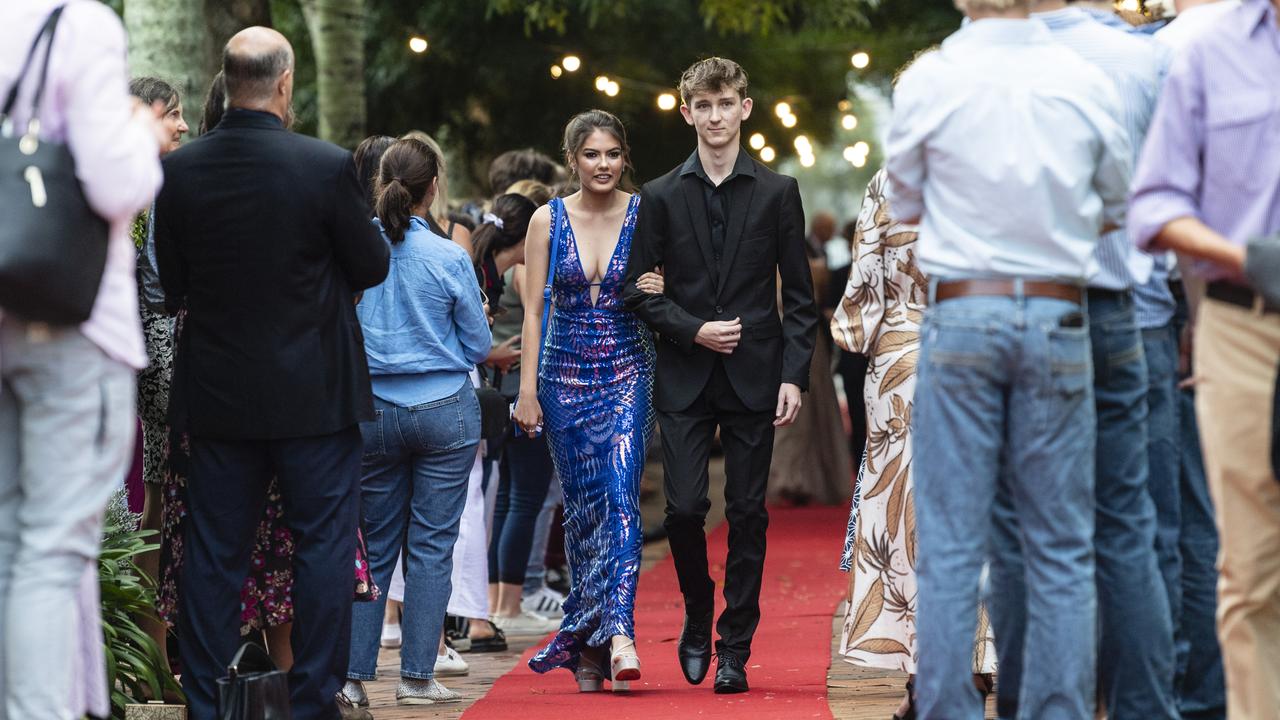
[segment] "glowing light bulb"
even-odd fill
[[[853,151],[859,155],[866,157],[868,155],[871,147],[864,141],[859,141],[852,146]]]
[[[617,96],[620,90],[620,85],[615,81],[610,80],[605,90],[606,95],[613,97]]]
[[[550,69],[550,74],[554,79],[558,79],[563,75],[563,70],[560,65],[553,64]]]
[[[425,38],[418,36],[414,36],[409,39],[408,44],[409,49],[413,52],[419,54],[426,52],[429,46],[428,42]]]
[[[762,134],[757,132],[751,135],[748,142],[751,148],[758,151],[762,150],[766,145],[766,139]]]
[[[805,154],[800,156],[800,163],[804,168],[809,168],[813,167],[816,162],[816,158],[811,154]]]
[[[847,161],[853,163],[858,154],[852,146],[846,146],[842,153],[842,157]]]
[[[673,110],[676,107],[677,103],[675,96],[670,93],[662,93],[657,98],[657,105],[660,110],[667,111]]]
[[[794,114],[789,114],[781,118],[782,125],[787,128],[791,128],[795,127],[798,121]]]
[[[858,156],[851,161],[853,166],[857,168],[863,168],[867,162],[867,158],[864,156]]]
[[[841,119],[841,125],[846,130],[852,130],[856,129],[858,122],[856,116],[849,114],[845,114]]]
[[[594,83],[595,88],[599,91],[604,92],[606,91],[609,85],[610,81],[607,76],[602,75],[596,77]]]
[[[803,153],[811,152],[812,147],[811,141],[804,135],[798,135],[794,140],[794,146],[798,152]]]
[[[793,113],[789,104],[785,102],[779,102],[775,107],[775,113],[779,119],[783,119]]]
[[[838,110],[843,113],[847,113],[851,110],[852,106],[851,101],[844,99],[838,102]]]
[[[776,157],[776,152],[772,147],[766,146],[760,149],[760,158],[765,162],[773,162]]]
[[[581,59],[575,55],[566,55],[560,63],[565,71],[572,72],[576,72],[581,66]]]
[[[859,69],[864,69],[869,66],[870,57],[867,52],[860,51],[855,53],[851,57],[851,63],[854,68]]]

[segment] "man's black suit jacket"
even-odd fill
[[[155,204],[157,266],[169,310],[187,309],[177,349],[170,413],[171,422],[197,436],[232,439],[282,439],[330,434],[372,417],[372,400],[366,356],[354,305],[354,293],[382,282],[389,269],[389,247],[376,231],[350,153],[329,143],[289,132],[273,114],[232,109],[212,131],[169,155],[164,161],[165,184]]]
[[[796,179],[775,173],[754,159],[754,176],[741,176],[731,196],[723,255],[717,264],[712,246],[702,179],[679,168],[644,185],[633,239],[624,294],[625,306],[659,334],[654,406],[663,412],[678,412],[689,407],[705,388],[718,354],[693,342],[704,322],[742,319],[742,339],[731,355],[720,355],[732,386],[743,403],[753,411],[775,410],[780,383],[791,383],[807,390],[818,319],[810,270],[804,244],[805,221]],[[664,269],[665,292],[661,295],[644,294],[635,287],[639,276],[659,265]],[[781,283],[782,314],[778,310],[778,279]]]

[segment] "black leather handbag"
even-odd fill
[[[228,666],[227,676],[217,679],[219,702],[218,720],[291,720],[289,687],[286,673],[277,669],[265,650],[255,643],[244,643]]]
[[[52,43],[64,5],[51,12],[31,45],[22,68],[0,109],[0,219],[0,307],[26,320],[59,325],[75,325],[88,319],[97,298],[106,261],[109,225],[90,208],[76,175],[74,159],[66,145],[39,139],[39,112],[45,92]],[[15,136],[12,118],[20,88],[30,72],[43,40],[43,51],[29,120],[21,135]]]
[[[482,367],[481,374],[481,385],[475,389],[476,395],[479,402],[481,414],[481,437],[490,443],[489,449],[494,452],[497,448],[493,445],[504,439],[511,425],[511,408],[510,401],[502,394],[500,390],[491,385]]]

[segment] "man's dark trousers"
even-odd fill
[[[698,617],[714,610],[714,584],[709,573],[704,522],[710,506],[708,495],[708,463],[715,432],[718,425],[725,461],[725,500],[729,533],[724,592],[726,607],[717,624],[716,652],[735,655],[745,662],[749,658],[751,640],[760,619],[759,601],[765,556],[768,521],[765,498],[773,447],[775,417],[772,410],[754,411],[746,407],[735,392],[719,359],[705,388],[689,407],[679,412],[657,412],[664,454],[666,509],[665,525],[680,585],[690,617]]]
[[[361,437],[357,425],[330,435],[280,440],[223,440],[192,437],[184,559],[179,588],[179,644],[191,720],[214,720],[217,716],[217,678],[225,675],[226,667],[240,645],[240,589],[249,570],[256,528],[263,516],[269,482],[276,477],[284,503],[285,523],[292,533],[295,547],[294,563],[292,652],[295,660],[289,676],[293,720],[332,720],[339,717],[335,701],[348,663],[355,554],[359,512]]]

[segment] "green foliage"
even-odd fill
[[[766,35],[775,30],[796,27],[810,20],[815,25],[847,27],[866,20],[860,9],[877,4],[878,0],[701,0],[699,8],[705,26],[722,34],[755,34]],[[623,20],[653,11],[652,4],[641,0],[488,0],[489,17],[511,14],[523,14],[526,33],[549,30],[564,34],[567,30],[571,16],[578,15],[585,18],[589,27],[596,27],[602,18]]]
[[[146,538],[156,535],[155,531],[123,530],[117,527],[108,527],[99,560],[99,575],[108,685],[111,693],[112,719],[123,719],[125,704],[144,702],[147,689],[158,688],[158,693],[182,693],[155,643],[137,624],[136,618],[142,615],[154,615],[155,594],[153,584],[144,578],[135,563],[137,557],[158,547],[146,542]]]

